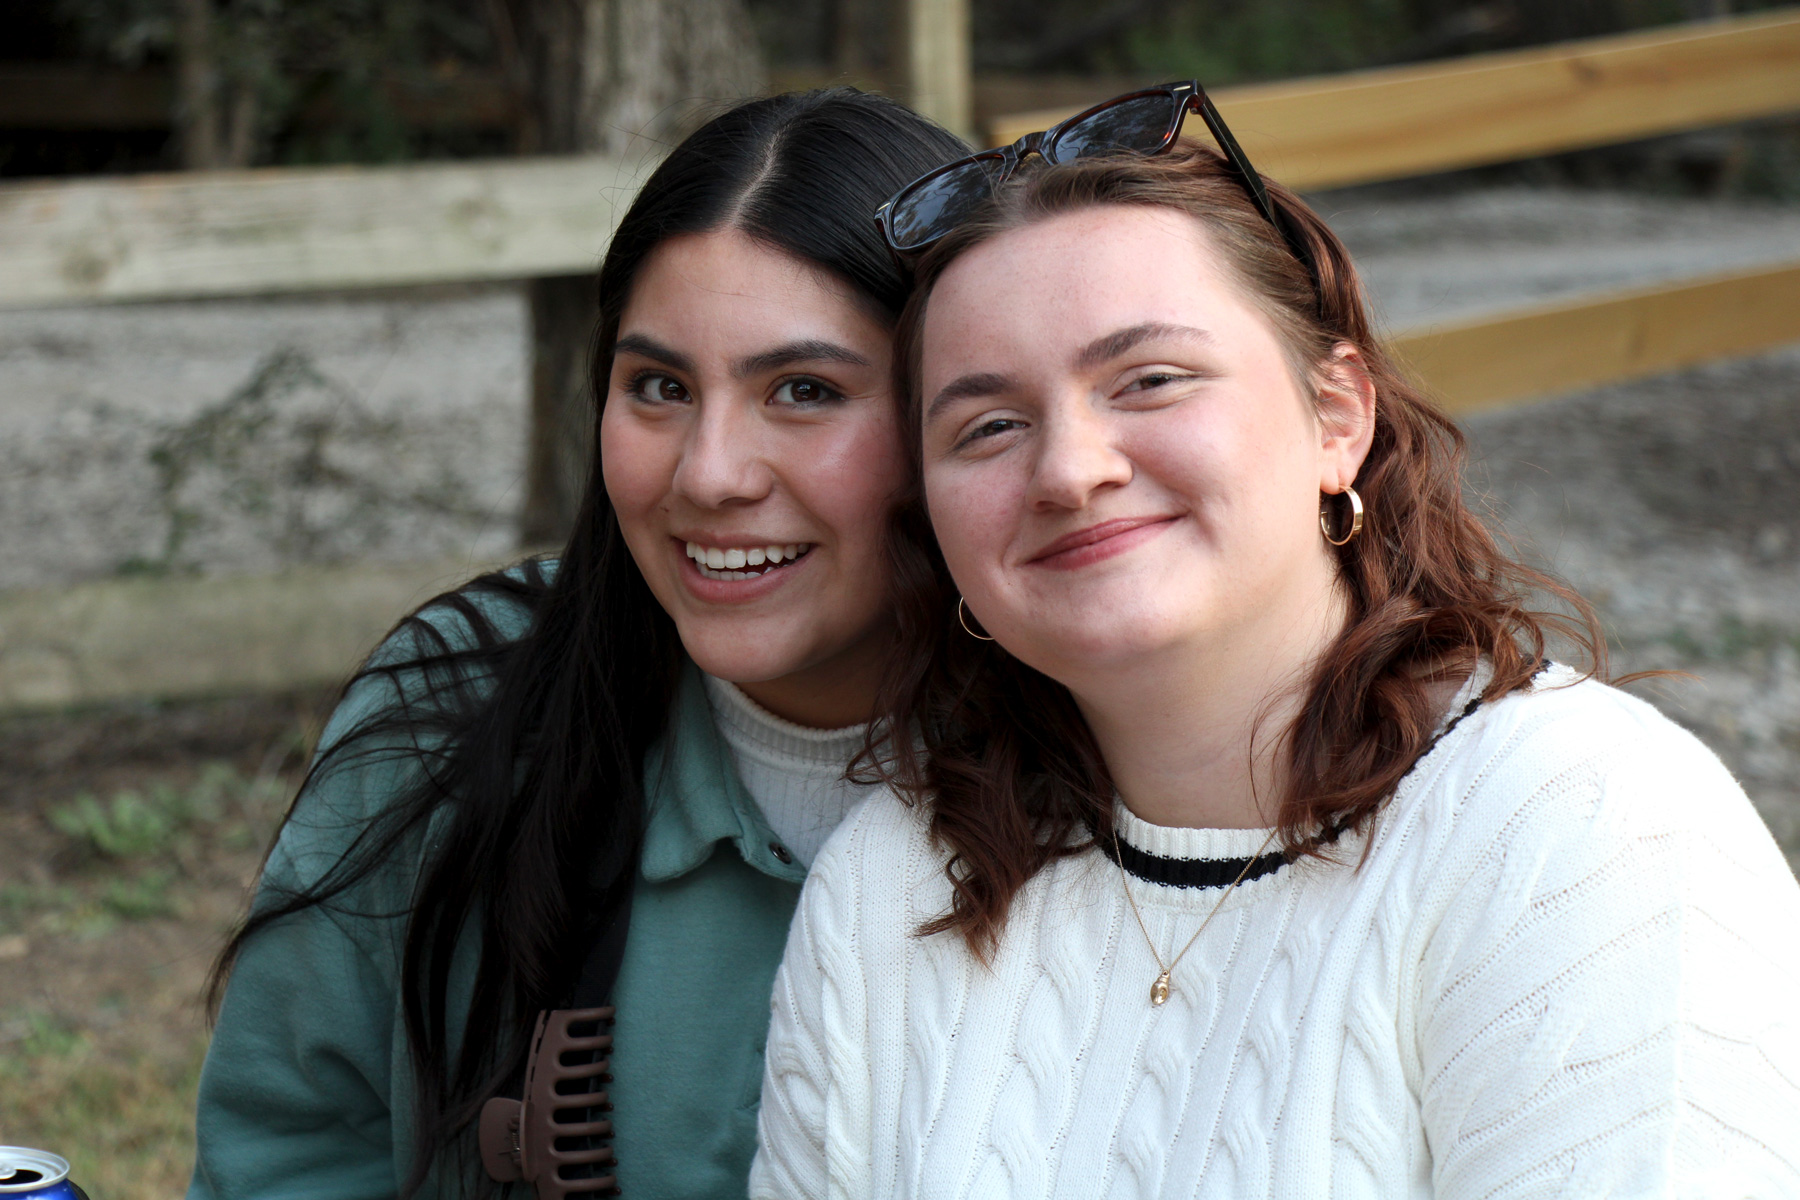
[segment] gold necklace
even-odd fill
[[[1236,878],[1224,890],[1195,933],[1169,963],[1164,963],[1154,941],[1149,934],[1129,885],[1115,825],[1112,831],[1115,849],[1115,860],[1119,868],[1122,889],[1146,943],[1161,970],[1150,990],[1151,1007],[1159,1007],[1167,1001],[1171,993],[1171,977],[1174,969],[1203,933],[1231,893],[1243,880],[1251,868],[1262,856],[1276,836],[1278,829],[1272,829],[1257,853],[1249,858]]]

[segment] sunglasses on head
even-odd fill
[[[1280,235],[1317,285],[1316,264],[1303,238],[1274,206],[1259,176],[1197,80],[1162,85],[1117,96],[1040,132],[1030,133],[1007,146],[970,155],[939,167],[912,181],[881,206],[875,218],[889,247],[899,254],[919,254],[968,218],[991,193],[1015,173],[1025,157],[1034,152],[1052,164],[1125,151],[1149,155],[1165,152],[1176,143],[1187,113],[1198,111],[1255,206]]]

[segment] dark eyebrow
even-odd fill
[[[866,357],[842,345],[819,339],[803,339],[745,357],[735,365],[734,374],[740,379],[802,363],[833,363],[851,366],[867,367],[871,365]]]
[[[668,347],[643,334],[628,334],[616,340],[613,352],[615,356],[624,353],[635,354],[658,362],[673,369],[694,374],[693,360],[685,354]]]
[[[1164,338],[1210,343],[1215,340],[1208,332],[1197,328],[1166,323],[1148,322],[1116,331],[1090,342],[1077,356],[1075,362],[1078,367],[1087,368],[1097,366],[1124,354],[1144,342]]]
[[[942,408],[958,400],[992,396],[1002,394],[1015,388],[1016,382],[1013,377],[992,372],[966,374],[952,381],[935,395],[928,406],[923,419],[927,422],[932,421]]]

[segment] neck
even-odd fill
[[[1273,824],[1287,779],[1285,738],[1305,699],[1315,664],[1343,627],[1346,606],[1335,582],[1327,582],[1323,593],[1286,608],[1271,608],[1249,624],[1195,638],[1191,644],[1163,648],[1069,685],[1095,736],[1124,803],[1137,817],[1159,826],[1255,828]]]
[[[889,634],[885,628],[878,633],[819,662],[771,680],[744,682],[736,680],[737,686],[763,709],[795,724],[815,729],[838,729],[867,723],[874,718]]]

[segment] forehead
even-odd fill
[[[826,269],[733,229],[675,236],[659,244],[646,258],[636,276],[621,320],[621,333],[631,332],[634,326],[655,325],[666,335],[746,337],[800,325],[834,327],[840,336],[887,337],[887,331],[870,311],[870,303],[856,289]]]
[[[1055,216],[993,237],[960,257],[946,269],[933,288],[922,333],[923,368],[928,378],[936,367],[955,370],[944,359],[1005,349],[1053,354],[1066,338],[1087,339],[1115,329],[1143,323],[1184,324],[1211,328],[1259,318],[1243,299],[1204,227],[1192,216],[1162,207],[1106,205]]]

